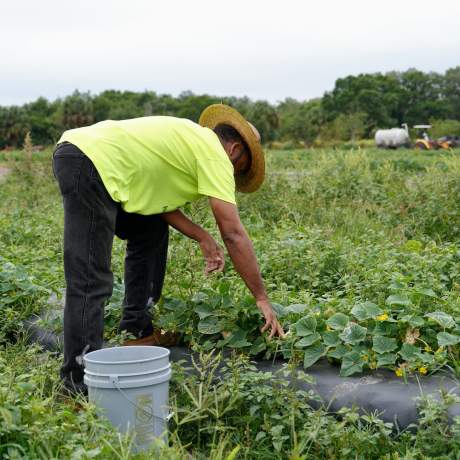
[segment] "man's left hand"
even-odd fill
[[[214,272],[220,272],[224,269],[225,263],[225,259],[223,250],[211,236],[208,234],[199,241],[200,247],[206,262],[206,266],[204,272],[207,275]]]

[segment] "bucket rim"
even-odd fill
[[[167,383],[169,384],[172,375],[172,371],[170,368],[167,372],[160,375],[141,378],[124,380],[122,375],[105,376],[110,378],[98,379],[97,376],[94,376],[85,372],[84,381],[88,388],[99,389],[117,389],[149,387],[152,386]]]
[[[170,350],[166,348],[162,347],[154,346],[129,346],[130,349],[138,348],[147,349],[159,349],[165,352],[165,353],[159,356],[139,359],[135,359],[119,361],[114,362],[97,359],[88,358],[91,354],[96,353],[102,350],[125,349],[129,347],[117,347],[103,348],[99,350],[95,350],[83,356],[84,361],[93,364],[102,364],[106,365],[117,364],[130,364],[141,363],[150,361],[154,361],[162,359],[169,358],[170,354]]]
[[[96,372],[92,370],[84,369],[85,375],[95,376],[96,377],[105,378],[105,377],[109,378],[115,375],[120,378],[127,378],[157,374],[168,373],[171,369],[171,365],[169,362],[168,365],[158,369],[152,370],[148,370],[141,372],[133,372],[126,374],[115,373],[115,374]]]

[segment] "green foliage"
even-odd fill
[[[164,298],[154,310],[156,326],[183,331],[183,341],[199,351],[217,348],[235,356],[226,362],[225,379],[212,378],[213,361],[203,356],[196,375],[186,376],[176,366],[171,391],[171,406],[176,415],[170,425],[170,446],[162,447],[160,459],[225,459],[231,455],[247,459],[310,458],[352,459],[359,458],[454,458],[460,450],[458,422],[447,424],[447,409],[455,402],[450,395],[441,395],[437,401],[421,400],[419,430],[399,432],[396,426],[384,424],[376,414],[362,414],[344,408],[336,419],[323,408],[314,410],[308,405],[316,396],[287,385],[285,375],[255,373],[247,363],[248,358],[283,356],[290,362],[285,371],[290,378],[309,379],[291,370],[324,358],[339,365],[343,375],[354,375],[368,368],[390,368],[402,376],[435,371],[447,364],[458,372],[460,301],[460,221],[458,207],[460,159],[456,151],[440,157],[439,153],[381,152],[371,149],[363,151],[298,151],[268,152],[266,182],[258,194],[239,196],[239,210],[255,248],[271,299],[289,336],[285,341],[269,341],[258,331],[264,321],[229,262],[223,274],[204,278],[202,258],[197,245],[172,231]],[[58,371],[61,359],[12,341],[0,350],[0,456],[35,458],[130,458],[127,439],[119,439],[105,422],[95,416],[90,405],[78,406],[59,396]],[[60,294],[64,284],[62,268],[62,204],[50,167],[50,150],[32,155],[33,175],[25,170],[22,152],[11,153],[10,174],[0,186],[0,244],[7,285],[15,284],[5,296],[14,300],[14,320],[5,322],[8,334],[20,340],[23,329],[18,319],[41,310],[48,292],[28,290],[28,282]],[[123,294],[122,280],[124,243],[115,239],[113,257],[114,295],[106,309],[106,340],[114,341]],[[198,203],[187,210],[191,218],[219,237],[206,203]],[[197,330],[200,323],[209,333],[203,335]]]
[[[279,141],[289,142],[294,147],[299,143],[304,146],[350,141],[355,147],[360,139],[372,137],[376,129],[397,126],[404,122],[410,125],[426,123],[431,120],[434,124],[433,137],[458,134],[460,115],[460,66],[446,71],[443,75],[431,72],[426,74],[413,68],[403,72],[364,74],[337,79],[332,91],[324,93],[324,97],[300,102],[289,97],[275,106],[263,100],[253,101],[246,97],[219,97],[205,94],[199,96],[187,90],[175,97],[150,91],[140,92],[109,90],[94,95],[77,91],[67,97],[50,102],[43,98],[19,107],[0,107],[0,149],[6,147],[19,147],[27,131],[31,131],[35,144],[50,144],[56,142],[63,130],[109,119],[115,120],[154,115],[167,115],[188,118],[197,122],[201,111],[208,105],[221,102],[235,107],[259,129],[264,143]]]
[[[123,439],[109,426],[108,422],[96,416],[94,407],[82,400],[74,401],[61,398],[58,377],[58,361],[50,354],[42,352],[39,348],[19,344],[0,349],[0,457],[7,459],[38,458],[110,458],[117,451],[117,458],[126,458],[129,451],[129,439]]]
[[[90,125],[94,122],[93,107],[93,101],[91,95],[88,93],[80,93],[77,89],[73,94],[65,98],[59,108],[58,114],[57,114],[59,126],[64,130]]]
[[[300,102],[290,98],[287,98],[278,105],[277,111],[279,115],[279,139],[284,140],[301,141],[306,145],[312,145],[319,133],[323,122],[323,117],[320,98],[304,102]]]
[[[0,107],[0,149],[9,146],[13,146],[17,147],[21,146],[25,135],[29,129],[26,114],[26,110],[23,108],[14,106],[10,107]]]
[[[450,407],[459,401],[454,395],[440,393],[439,399],[421,397],[419,404],[421,417],[418,431],[399,431],[393,424],[384,422],[375,414],[360,414],[354,409],[344,408],[339,411],[339,420],[329,416],[323,407],[313,411],[311,402],[319,402],[315,394],[287,384],[286,377],[297,383],[312,383],[309,377],[288,367],[276,374],[258,372],[242,358],[235,356],[226,362],[219,380],[216,376],[220,359],[211,355],[201,355],[199,361],[194,362],[195,377],[187,377],[181,368],[175,368],[173,386],[173,410],[175,414],[171,432],[175,449],[185,453],[185,445],[193,446],[192,458],[203,458],[196,454],[202,449],[207,451],[217,444],[221,444],[230,454],[232,446],[238,446],[243,459],[296,459],[305,458],[320,459],[324,458],[339,459],[455,458],[460,450],[460,441],[457,419],[450,427],[447,416]],[[353,367],[359,368],[363,365],[358,353],[351,352],[344,360],[345,366],[344,374],[356,372]],[[225,436],[230,431],[232,442]]]
[[[381,354],[385,354],[394,351],[398,347],[396,339],[387,337],[380,335],[375,335],[373,338],[373,344],[372,348],[376,353]]]
[[[346,315],[342,313],[336,313],[330,318],[326,321],[327,327],[328,325],[331,329],[344,330],[347,325],[349,321],[349,317]]]
[[[0,107],[0,149],[6,147],[20,147],[26,133],[30,131],[36,144],[48,144],[56,142],[64,130],[89,125],[96,122],[108,119],[116,120],[154,115],[165,115],[191,119],[197,122],[202,111],[208,105],[221,102],[234,106],[244,114],[260,131],[263,142],[270,142],[276,138],[279,121],[275,107],[265,101],[252,101],[247,98],[220,98],[208,95],[196,95],[189,91],[185,91],[175,98],[169,95],[159,95],[151,91],[139,92],[107,90],[97,95],[76,91],[65,98],[50,102],[42,98],[21,107]]]
[[[257,372],[244,358],[234,356],[222,366],[221,357],[203,354],[193,363],[195,373],[186,373],[184,367],[175,365],[171,385],[171,410],[173,417],[170,423],[169,446],[153,446],[151,451],[135,455],[130,452],[130,438],[119,436],[105,419],[96,416],[94,407],[80,399],[75,401],[61,396],[58,380],[58,359],[35,348],[19,344],[0,350],[0,455],[4,458],[24,458],[139,459],[158,458],[176,460],[185,458],[227,460],[234,458],[262,459],[310,458],[317,459],[396,458],[396,454],[410,458],[449,458],[460,451],[459,429],[457,419],[449,426],[448,419],[449,407],[458,402],[452,394],[440,394],[439,398],[423,398],[419,401],[420,419],[418,431],[398,432],[396,427],[379,419],[377,414],[359,414],[355,409],[340,409],[339,419],[330,416],[314,393],[287,384],[287,376],[294,382],[311,384],[311,377],[287,367],[277,374]],[[320,408],[311,408],[312,401]],[[346,359],[353,363],[352,356]]]
[[[319,135],[317,141],[330,141],[334,140],[345,141],[351,141],[353,142],[368,135],[370,130],[368,126],[367,114],[363,112],[356,112],[351,114],[340,114],[333,120],[323,125],[318,134]]]
[[[220,348],[225,347],[240,349],[252,354],[257,354],[266,349],[265,341],[260,339],[259,329],[262,324],[259,312],[252,298],[248,296],[238,301],[228,294],[229,285],[222,281],[219,288],[221,292],[216,292],[211,289],[199,292],[188,301],[165,297],[155,309],[156,324],[163,329],[182,333],[184,341],[207,350],[216,347]]]
[[[433,126],[429,133],[431,137],[435,139],[444,136],[460,136],[460,120],[442,120],[430,119],[430,122]]]
[[[37,304],[44,294],[50,292],[34,283],[34,279],[25,272],[24,268],[16,266],[0,256],[0,312],[2,319],[0,323],[0,343],[13,334],[20,330],[20,321],[27,319],[33,312],[37,310]]]
[[[411,125],[425,123],[431,118],[440,119],[460,119],[460,113],[453,106],[451,101],[453,95],[457,102],[458,96],[458,85],[456,84],[458,69],[449,69],[444,76],[433,72],[424,73],[415,69],[410,69],[404,72],[392,72],[385,74],[361,74],[357,76],[350,76],[337,80],[333,90],[325,94],[322,103],[326,118],[332,121],[342,117],[346,125],[347,117],[362,114],[361,125],[364,129],[364,134],[369,137],[374,129],[395,126],[405,123]]]
[[[263,144],[274,140],[277,136],[277,130],[279,123],[278,115],[276,109],[269,103],[265,101],[257,101],[254,103],[249,105],[247,109],[243,111],[243,112],[246,117],[259,131]]]
[[[446,71],[443,83],[443,91],[449,111],[449,116],[445,118],[459,120],[460,106],[460,66],[449,69]]]

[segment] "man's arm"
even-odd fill
[[[212,272],[219,272],[223,270],[225,262],[224,254],[221,247],[216,242],[209,233],[198,225],[194,223],[179,210],[162,214],[162,218],[171,226],[186,236],[198,242],[202,251],[204,257],[206,261],[205,273],[208,274]]]
[[[284,336],[284,332],[277,319],[268,299],[258,265],[252,243],[248,236],[246,231],[240,220],[236,206],[219,199],[210,197],[210,204],[222,237],[236,270],[244,281],[256,300],[257,305],[264,315],[266,322],[262,330],[263,332],[271,327],[270,338],[275,335]]]

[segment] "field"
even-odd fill
[[[162,447],[161,458],[264,459],[371,459],[460,458],[460,420],[448,425],[447,408],[456,398],[443,394],[440,402],[421,398],[419,430],[401,430],[378,419],[378,414],[359,414],[354,410],[344,410],[338,415],[329,414],[326,406],[314,410],[307,404],[315,395],[290,389],[281,375],[258,374],[252,367],[249,359],[282,355],[289,361],[288,374],[300,362],[306,369],[318,359],[327,359],[341,368],[342,375],[350,375],[366,369],[389,368],[402,380],[448,369],[460,377],[460,208],[460,152],[381,151],[371,150],[304,150],[267,152],[267,179],[260,193],[239,197],[240,214],[254,244],[268,289],[289,338],[269,343],[257,333],[262,322],[243,284],[228,262],[224,273],[206,278],[203,274],[203,262],[196,244],[176,233],[172,233],[164,297],[155,310],[156,324],[182,333],[182,341],[202,353],[198,376],[190,377],[176,365],[171,390],[171,407],[175,414],[170,425],[170,446]],[[64,285],[61,260],[62,211],[59,193],[51,171],[51,150],[46,150],[29,159],[20,152],[0,154],[0,164],[12,170],[0,185],[0,454],[4,458],[137,458],[129,454],[129,439],[119,437],[105,421],[97,418],[91,405],[61,396],[58,377],[59,357],[27,344],[21,321],[49,307],[50,294],[61,298]],[[113,252],[114,295],[106,310],[106,340],[119,341],[115,333],[121,302],[124,244],[116,239]],[[190,217],[218,236],[206,201],[185,210]],[[224,348],[234,350],[223,380],[213,379],[219,355],[206,353]],[[59,331],[60,323],[51,321],[47,326]]]

